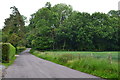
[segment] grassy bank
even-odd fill
[[[0,63],[3,65],[7,67],[13,64],[16,58],[17,57],[12,57],[14,58],[10,61],[8,62],[10,63]]]
[[[117,78],[118,76],[118,53],[116,52],[104,52],[106,53],[102,52],[78,52],[64,51],[60,52],[62,51],[57,51],[51,52],[53,51],[47,52],[42,52],[34,51],[32,54],[37,56],[38,57],[54,62],[60,64],[71,68],[76,70],[91,74],[97,76],[104,78]]]

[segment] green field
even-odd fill
[[[119,59],[118,55],[120,52],[116,51],[111,51],[99,52],[85,51],[47,51],[44,53],[49,53],[57,55],[56,54],[62,55],[60,54],[66,54],[70,53],[68,54],[79,55],[80,53],[80,56],[92,56],[98,58],[105,58],[105,59],[109,57],[110,55],[112,58],[112,60],[116,61],[120,60],[120,57]]]
[[[91,74],[97,76],[104,78],[117,78],[118,76],[118,61],[119,63],[118,59],[119,61],[118,54],[120,53],[116,52],[90,52],[90,51],[88,52],[84,51],[86,52],[74,51],[46,51],[44,52],[34,51],[32,54],[36,55],[38,57],[54,62],[58,64],[60,64],[71,68],[76,70]]]

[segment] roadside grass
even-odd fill
[[[45,51],[46,53],[59,54],[64,54],[68,53],[71,54],[76,55],[80,54],[80,56],[92,56],[98,58],[108,58],[109,55],[112,56],[112,60],[116,61],[120,60],[120,58],[118,56],[120,52],[116,51],[109,51],[99,52],[85,51]]]
[[[6,68],[14,63],[14,62],[16,58],[17,57],[13,57],[9,62],[10,63],[0,63],[5,66],[6,66]]]
[[[111,53],[113,52],[77,52],[65,51],[67,52],[63,51],[58,52],[56,51],[44,52],[34,51],[32,54],[38,57],[54,62],[58,64],[60,64],[76,70],[87,73],[97,76],[101,77],[102,78],[118,78],[118,61],[115,59],[118,59],[118,53],[116,52]],[[111,64],[111,61],[107,58],[109,54],[109,53],[114,54],[110,56],[114,57]],[[95,56],[96,54],[97,56],[97,57]],[[99,58],[98,56],[99,54]]]

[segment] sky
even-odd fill
[[[11,13],[10,7],[15,6],[16,6],[21,14],[27,17],[28,21],[29,19],[31,14],[35,13],[37,10],[43,7],[44,7],[44,6],[46,2],[50,2],[52,5],[53,7],[56,4],[60,3],[64,3],[68,5],[70,5],[74,8],[72,9],[77,11],[84,12],[92,13],[97,12],[101,12],[106,13],[110,11],[111,10],[118,10],[118,3],[120,0],[1,0],[0,3],[0,29],[2,29],[3,28],[5,19],[9,17]]]

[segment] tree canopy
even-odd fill
[[[108,14],[97,12],[94,13],[90,15],[89,13],[74,11],[70,5],[62,4],[58,4],[52,7],[50,3],[46,3],[46,6],[40,9],[35,13],[31,15],[30,23],[28,29],[29,29],[29,33],[27,33],[27,38],[29,46],[31,46],[36,49],[41,50],[41,49],[46,50],[88,50],[98,51],[113,50],[119,50],[119,46],[118,43],[119,37],[118,35],[120,26],[118,22],[120,21],[120,11],[111,10]]]
[[[4,24],[5,24],[3,29],[2,30],[3,34],[2,38],[3,37],[2,41],[4,42],[8,42],[14,45],[15,46],[19,46],[17,45],[21,46],[25,44],[24,43],[25,38],[24,40],[25,34],[25,25],[23,17],[15,6],[14,6],[9,9],[12,9],[12,14],[10,14],[10,17],[6,19],[5,20]]]
[[[78,51],[76,50],[85,51],[103,51],[118,50],[120,49],[118,41],[119,41],[120,37],[120,36],[117,35],[120,34],[120,10],[114,11],[116,10],[112,10],[107,13],[107,14],[99,12],[96,12],[92,14],[85,12],[74,11],[71,5],[62,4],[62,3],[52,6],[50,2],[47,2],[44,7],[41,8],[36,12],[32,14],[30,20],[29,19],[30,24],[26,27],[24,21],[25,17],[23,17],[15,6],[10,8],[13,9],[12,14],[10,14],[10,17],[5,20],[5,25],[3,29],[3,34],[4,34],[3,38],[3,42],[9,42],[16,46],[25,45],[23,46],[31,47],[38,50],[71,50]]]

